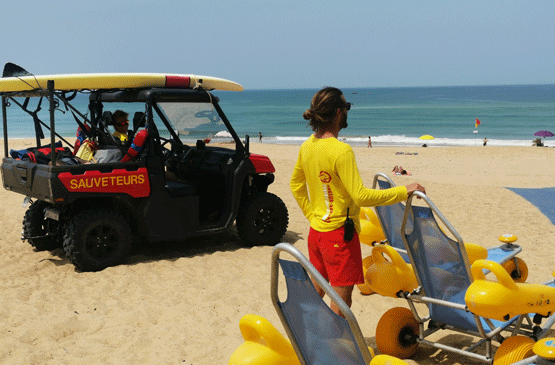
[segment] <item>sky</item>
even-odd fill
[[[14,62],[36,75],[70,73],[143,72],[193,74],[219,77],[236,81],[248,89],[284,89],[317,88],[324,86],[351,87],[386,87],[531,84],[555,84],[555,1],[475,0],[440,1],[304,0],[289,1],[239,0],[104,0],[86,1],[64,0],[3,0],[0,15],[0,63]]]

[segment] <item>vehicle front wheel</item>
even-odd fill
[[[241,209],[237,218],[236,223],[238,233],[241,239],[247,246],[268,245],[274,245],[280,242],[287,229],[288,223],[288,211],[283,201],[274,194],[265,192],[260,192],[252,195]]]
[[[23,236],[37,251],[52,250],[61,247],[60,236],[56,234],[49,233],[49,231],[56,230],[58,222],[52,220],[46,221],[44,212],[48,205],[47,203],[37,200],[31,204],[24,215],[23,226]]]
[[[83,271],[98,271],[110,266],[116,265],[124,261],[127,257],[131,248],[132,234],[129,223],[119,214],[112,211],[88,210],[78,214],[72,219],[67,228],[64,235],[63,246],[66,254],[73,264]]]

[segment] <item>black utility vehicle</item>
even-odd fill
[[[248,135],[243,144],[218,104],[218,98],[203,87],[201,79],[189,88],[187,76],[173,76],[171,86],[103,89],[94,87],[71,90],[71,82],[62,89],[56,87],[56,76],[44,88],[38,80],[32,90],[4,91],[0,80],[4,136],[4,158],[1,166],[3,186],[8,190],[25,195],[29,206],[24,216],[22,237],[38,250],[50,250],[61,247],[75,266],[84,271],[97,271],[124,261],[134,243],[178,240],[230,230],[234,222],[241,240],[248,246],[277,244],[285,234],[288,223],[288,211],[282,200],[266,190],[274,180],[274,167],[267,157],[249,153]],[[9,150],[9,109],[19,107],[18,114],[29,113],[29,128],[36,131],[36,148],[18,151]],[[113,114],[117,109],[129,113],[129,140],[122,142],[112,135]],[[78,139],[72,144],[55,131],[55,121],[61,118],[74,120]],[[6,67],[3,77],[16,77],[33,85],[25,71]],[[41,104],[49,105],[48,124],[41,120]],[[230,148],[212,147],[216,139],[227,142]],[[43,131],[50,131],[50,139],[45,139]],[[176,77],[183,77],[185,81],[175,83]],[[222,139],[215,135],[228,135]]]

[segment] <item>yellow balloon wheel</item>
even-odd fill
[[[378,355],[374,357],[373,358],[370,364],[371,365],[408,365],[408,363],[397,358],[387,355]]]
[[[362,263],[363,265],[363,271],[365,279],[365,283],[363,284],[357,284],[357,286],[360,291],[363,295],[369,295],[374,293],[374,292],[370,287],[366,280],[366,272],[368,268],[372,265],[374,261],[372,255],[370,255],[365,258],[364,258]]]
[[[502,264],[503,268],[508,272],[515,282],[519,283],[523,283],[527,280],[528,274],[528,268],[526,263],[521,259],[516,257],[509,260]],[[518,271],[517,269],[517,265],[518,263]],[[520,275],[518,274],[520,270]],[[515,263],[516,259],[517,263]]]
[[[403,359],[411,356],[416,350],[418,346],[417,338],[419,333],[418,323],[409,309],[401,307],[396,307],[387,311],[379,320],[376,330],[376,344],[381,354],[384,354]]]
[[[496,351],[493,364],[496,365],[508,365],[517,362],[534,355],[533,348],[535,342],[530,338],[523,336],[513,336],[506,339],[500,346]]]

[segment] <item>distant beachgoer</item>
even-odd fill
[[[427,144],[423,144],[422,147],[427,147]]]
[[[532,146],[543,146],[545,145],[541,142],[541,138],[535,138],[537,139],[533,140],[533,142]]]
[[[372,148],[372,144],[371,137],[370,135],[368,138],[368,148]]]
[[[488,139],[486,138],[484,138],[483,142],[483,146],[486,146],[487,145]]]
[[[411,173],[406,171],[402,166],[397,166],[397,165],[393,168],[392,172],[393,172],[397,175],[411,175]]]
[[[260,131],[259,134],[259,143],[262,143],[262,137],[263,137]]]

